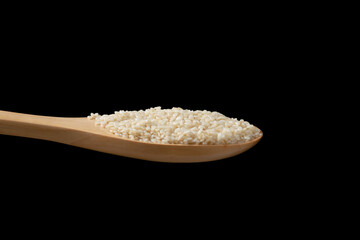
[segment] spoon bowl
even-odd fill
[[[174,144],[159,144],[136,141],[122,138],[109,132],[104,128],[97,126],[91,121],[86,118],[70,118],[43,116],[10,112],[4,111],[0,111],[0,134],[24,137],[46,140],[70,145],[83,148],[111,154],[132,158],[161,162],[185,163],[200,162],[204,162],[223,159],[237,155],[246,151],[256,145],[262,137],[263,133],[257,138],[247,142],[237,144],[217,145],[196,145]]]

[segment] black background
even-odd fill
[[[104,114],[120,110],[138,110],[156,106],[217,111],[231,117],[242,118],[259,127],[264,133],[262,140],[252,149],[235,157],[206,163],[182,164],[159,163],[111,155],[47,141],[0,135],[0,187],[4,236],[6,228],[11,234],[45,234],[46,230],[58,235],[68,236],[71,230],[83,235],[87,233],[105,235],[100,226],[105,224],[108,230],[130,230],[132,235],[140,233],[161,235],[165,229],[171,231],[171,237],[180,235],[195,236],[193,230],[202,236],[207,233],[223,237],[227,233],[239,236],[249,229],[252,234],[285,235],[288,230],[294,235],[308,235],[308,231],[333,232],[335,228],[322,230],[321,224],[332,222],[336,213],[334,199],[343,195],[333,191],[336,187],[344,189],[344,185],[339,182],[341,170],[330,170],[330,159],[318,150],[324,138],[319,134],[310,142],[311,127],[323,125],[312,121],[315,113],[322,114],[330,98],[324,98],[317,93],[327,92],[327,83],[315,85],[320,80],[324,80],[324,73],[333,73],[331,66],[321,67],[334,59],[333,44],[330,40],[343,35],[334,32],[334,26],[344,29],[338,14],[323,3],[320,7],[267,3],[254,3],[255,6],[235,6],[206,3],[200,6],[179,4],[174,6],[137,3],[136,7],[94,5],[87,3],[81,6],[59,4],[55,6],[18,3],[12,7],[4,7],[1,15],[0,42],[0,110],[60,117],[86,117],[92,112]],[[312,102],[311,95],[321,100]],[[336,167],[343,158],[336,158]],[[335,16],[334,20],[321,14]]]
[[[105,209],[104,202],[119,201],[138,204],[136,209],[152,209],[159,204],[176,204],[180,214],[184,206],[195,206],[199,211],[208,212],[203,203],[208,203],[212,212],[219,207],[218,198],[223,200],[218,211],[222,213],[228,204],[235,203],[242,211],[252,204],[258,211],[271,212],[276,210],[276,203],[286,204],[296,197],[294,190],[302,179],[294,179],[299,173],[300,162],[295,161],[293,153],[288,153],[278,144],[283,134],[278,125],[289,120],[279,116],[279,105],[285,104],[282,88],[284,80],[297,78],[300,73],[293,69],[292,55],[302,47],[292,41],[300,38],[291,29],[296,28],[297,23],[284,21],[274,15],[243,17],[236,13],[219,18],[214,14],[205,18],[197,15],[172,17],[170,12],[167,16],[146,18],[131,18],[112,14],[102,17],[82,11],[81,15],[77,13],[57,14],[53,12],[45,12],[41,15],[34,14],[10,16],[2,31],[2,50],[0,110],[42,115],[65,117],[85,117],[94,112],[105,114],[120,110],[137,110],[160,106],[164,108],[181,107],[185,109],[219,111],[227,116],[246,120],[260,128],[265,136],[255,147],[240,155],[227,159],[205,163],[183,164],[159,163],[116,156],[46,141],[1,135],[1,168],[4,186],[9,202],[23,204],[22,199],[40,201],[40,205],[56,205],[58,212],[65,211],[68,206],[75,206],[86,212],[85,208],[99,200]],[[21,210],[29,211],[25,205]],[[126,209],[126,203],[119,206]],[[241,200],[244,205],[237,204]]]

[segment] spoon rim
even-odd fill
[[[257,142],[262,139],[263,135],[263,133],[260,129],[260,135],[257,137],[251,140],[239,143],[231,144],[178,144],[158,143],[146,142],[137,140],[133,140],[118,136],[110,132],[106,131],[107,132],[109,133],[109,136],[113,137],[116,139],[124,140],[125,141],[143,144],[162,146],[174,146],[181,147],[231,147],[248,144],[252,143]]]

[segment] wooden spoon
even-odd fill
[[[262,136],[248,142],[239,144],[217,145],[196,145],[174,144],[156,144],[130,140],[119,137],[109,132],[104,128],[99,126],[95,126],[94,122],[85,118],[69,118],[42,116],[18,113],[4,111],[0,111],[0,134],[40,139],[62,143],[75,146],[107,153],[133,158],[162,162],[176,162],[180,163],[203,162],[222,159],[237,155],[249,149],[258,143]]]

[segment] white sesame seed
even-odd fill
[[[229,118],[218,112],[214,112],[197,110],[184,110],[180,108],[164,109],[159,107],[136,111],[127,111],[121,110],[109,115],[105,114],[100,116],[98,113],[91,113],[88,117],[89,120],[95,120],[95,125],[99,125],[115,135],[133,140],[164,144],[198,144],[202,145],[211,144],[230,144],[246,142],[255,138],[261,134],[260,130],[243,119],[239,120],[235,118]]]

